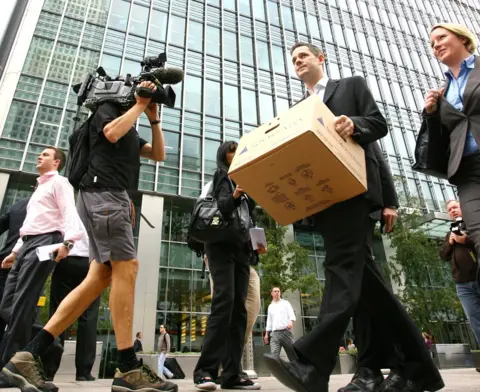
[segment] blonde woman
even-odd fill
[[[464,221],[477,250],[477,259],[480,252],[480,101],[480,59],[475,53],[477,46],[476,36],[464,26],[450,23],[441,23],[432,27],[430,35],[430,41],[434,56],[447,67],[445,84],[442,88],[429,91],[425,98],[424,121],[430,127],[449,136],[448,167],[448,181],[457,186]]]

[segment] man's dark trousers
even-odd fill
[[[54,269],[57,263],[51,260],[40,261],[36,254],[36,248],[42,246],[63,243],[63,235],[59,232],[50,233],[26,237],[6,281],[6,286],[0,307],[0,315],[8,325],[1,344],[1,365],[6,364],[14,354],[24,348],[31,339],[32,327],[36,318],[37,304],[47,279]]]
[[[331,374],[336,363],[338,345],[359,303],[365,303],[374,307],[375,316],[385,318],[402,348],[405,359],[405,376],[423,385],[428,385],[433,382],[437,382],[440,377],[420,334],[403,307],[384,284],[378,269],[374,266],[369,247],[371,233],[369,220],[370,206],[365,197],[359,196],[333,206],[315,216],[315,224],[323,237],[327,252],[324,265],[326,282],[319,318],[319,324],[308,334],[295,342],[294,347],[302,358],[313,364],[320,373],[327,377]]]
[[[375,307],[365,301],[359,301],[353,320],[355,343],[358,350],[357,362],[359,367],[365,367],[374,370],[386,368],[399,372],[403,372],[403,362],[402,357],[394,343],[395,337],[387,322],[384,317],[376,317]],[[370,263],[371,267],[376,269],[378,276],[382,276],[381,272],[376,262]],[[374,231],[377,220],[370,220],[372,234]],[[370,252],[373,252],[371,243],[370,246]],[[385,285],[389,288],[383,279]]]
[[[79,377],[90,375],[95,361],[97,329],[97,323],[100,301],[99,296],[80,317],[78,323],[75,363],[76,367],[76,376]],[[52,276],[52,281],[50,295],[50,317],[55,313],[62,300],[85,279],[88,273],[89,265],[89,261],[88,257],[69,256],[58,264]],[[49,379],[53,379],[60,365],[62,357],[62,352],[49,350],[42,360],[45,372]],[[64,345],[65,337],[65,333],[60,335],[62,347]]]

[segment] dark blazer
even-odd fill
[[[382,181],[380,177],[380,164],[378,158],[379,154],[375,152],[375,141],[383,137],[388,133],[388,129],[385,118],[380,112],[373,96],[366,83],[365,79],[359,76],[355,76],[337,80],[329,79],[326,87],[323,101],[330,110],[335,116],[346,115],[353,121],[355,128],[352,138],[365,149],[367,182],[368,189],[364,196],[369,200],[372,212],[383,208],[384,204],[382,189]]]
[[[134,342],[134,347],[133,345],[134,351],[135,353],[139,352],[143,352],[143,346],[141,340],[140,341],[137,337],[136,340]]]
[[[4,247],[0,251],[0,261],[10,254],[19,238],[19,231],[22,226],[26,216],[27,207],[30,197],[22,199],[11,205],[7,211],[2,215],[0,217],[0,235],[9,230],[8,235]]]
[[[373,148],[375,152],[377,160],[379,164],[379,173],[381,184],[382,197],[383,203],[383,207],[398,208],[399,204],[394,182],[391,173],[385,160],[382,152],[380,148],[377,143],[372,143]],[[382,209],[376,211],[371,214],[371,218],[377,221],[382,221]]]
[[[462,159],[467,132],[469,129],[477,142],[480,146],[480,57],[475,56],[475,67],[470,74],[466,86],[463,97],[464,106],[462,111],[459,111],[448,102],[445,97],[441,97],[439,103],[437,111],[431,115],[427,115],[424,111],[424,121],[422,126],[428,123],[429,127],[434,127],[449,137],[448,165],[447,176],[449,180],[457,173]],[[447,80],[444,86],[444,96],[449,88],[449,81]],[[455,183],[455,181],[450,182]]]

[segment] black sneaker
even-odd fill
[[[249,378],[242,375],[241,377],[231,382],[227,382],[220,385],[222,389],[245,390],[259,390],[261,389],[261,385],[259,383],[255,383]]]
[[[150,369],[147,365],[143,365],[143,361],[140,359],[140,367],[136,368],[124,373],[117,369],[114,378],[111,391],[116,392],[147,391],[151,392],[155,391],[174,392],[178,392],[178,387],[176,384],[160,379],[155,372]]]
[[[21,389],[21,391],[36,392],[58,392],[58,388],[52,383],[48,382],[45,374],[43,370],[43,366],[40,358],[36,358],[29,352],[17,352],[5,366],[2,370],[2,373],[10,384]]]
[[[218,388],[215,382],[212,378],[207,376],[207,377],[196,378],[194,382],[195,388],[201,391],[214,391]]]

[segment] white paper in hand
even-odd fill
[[[252,246],[254,250],[260,249],[258,244],[264,245],[262,246],[266,248],[267,246],[266,238],[264,229],[255,227],[256,228],[251,228],[249,229]]]
[[[36,254],[39,260],[41,261],[45,261],[50,259],[50,253],[56,251],[61,245],[62,247],[62,243],[57,243],[59,244],[55,244],[37,247],[36,250]]]

